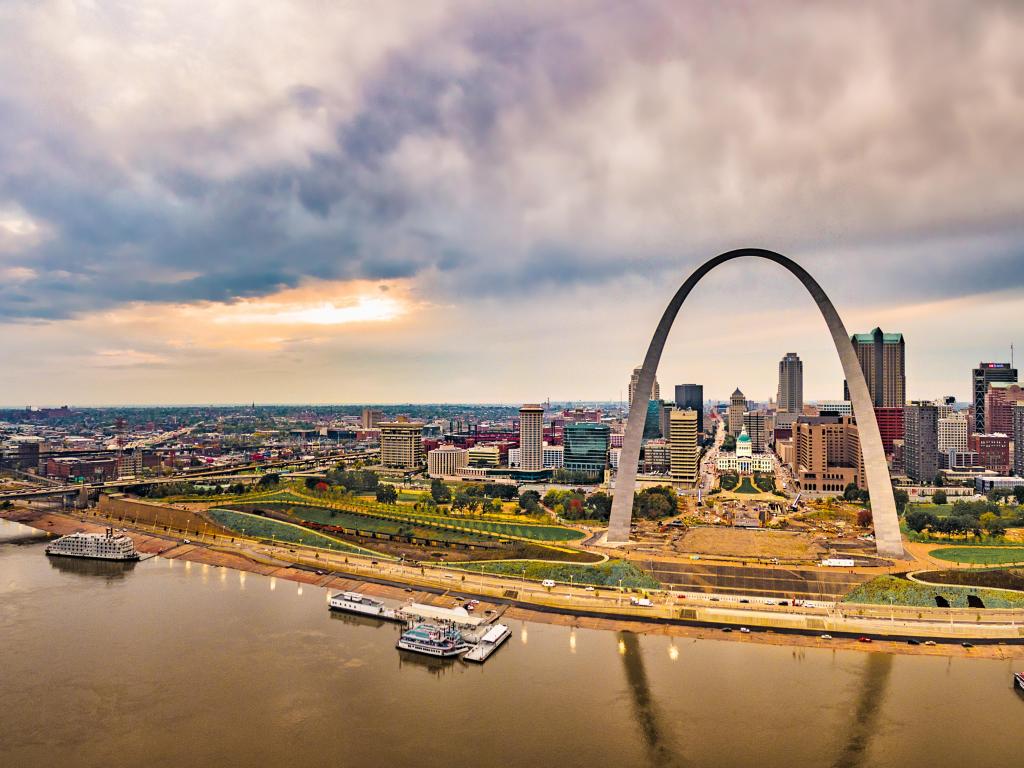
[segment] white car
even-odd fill
[[[542,586],[546,587],[547,588],[551,588],[555,587],[555,581],[550,579],[546,579],[542,581]]]
[[[585,591],[591,592],[595,591],[595,588],[592,586],[586,586],[585,589]]]
[[[742,633],[748,634],[752,631],[749,628],[745,627],[740,627],[739,631]]]

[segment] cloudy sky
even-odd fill
[[[124,0],[5,0],[0,12],[0,404],[501,401],[619,398],[670,295],[693,267],[723,250],[750,245],[780,250],[803,264],[832,296],[852,333],[880,326],[907,334],[910,396],[967,395],[972,364],[1008,357],[1011,341],[1024,345],[1024,6],[1015,2],[749,3],[624,1],[400,2],[353,0]],[[808,398],[841,397],[842,376],[823,323],[795,280],[775,265],[747,260],[725,265],[701,284],[681,313],[658,374],[661,384],[700,381],[709,395],[727,396],[737,384],[753,399],[774,395],[777,360],[788,350],[802,355]]]

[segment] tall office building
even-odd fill
[[[747,409],[747,402],[744,394],[737,388],[731,396],[727,417],[727,428],[730,435],[738,436],[742,430],[743,426],[743,416]]]
[[[968,425],[966,414],[954,414],[950,416],[939,416],[937,423],[937,449],[939,453],[948,456],[950,451],[966,451],[968,447]]]
[[[361,426],[365,429],[371,429],[376,428],[383,419],[383,415],[382,411],[367,407],[362,408],[361,421]]]
[[[792,466],[797,483],[802,491],[818,493],[842,493],[851,482],[861,488],[865,487],[866,481],[857,425],[851,416],[820,416],[815,417],[801,417],[794,424],[793,433]]]
[[[609,445],[610,429],[608,425],[589,422],[566,424],[564,428],[564,469],[572,471],[582,471],[598,476],[606,470]]]
[[[422,435],[424,425],[419,422],[397,421],[381,423],[381,462],[384,467],[389,468],[413,470],[418,469],[423,465],[425,457]]]
[[[670,475],[672,479],[693,486],[697,481],[699,452],[697,440],[698,413],[694,410],[673,410],[670,414],[669,445],[670,455]]]
[[[663,436],[662,427],[662,416],[663,406],[662,401],[653,399],[648,401],[648,406],[644,424],[643,437],[644,441],[661,438]]]
[[[933,402],[915,401],[905,407],[904,418],[905,441],[904,446],[904,468],[907,475],[913,480],[919,483],[932,483],[940,470],[940,461],[938,451],[938,408]]]
[[[631,408],[636,388],[638,384],[641,371],[641,367],[637,367],[633,371],[630,378],[628,389],[628,404]],[[660,388],[656,377],[651,392],[648,398],[650,400],[660,400]]]
[[[444,445],[427,452],[428,472],[431,477],[456,476],[459,470],[468,465],[468,452],[464,449],[451,445]]]
[[[803,369],[802,362],[796,353],[791,352],[786,354],[779,363],[779,373],[777,399],[777,413],[782,414],[795,414],[794,418],[803,413]],[[794,419],[783,419],[790,422]]]
[[[906,403],[905,345],[903,333],[884,333],[877,327],[869,333],[852,335],[851,340],[863,371],[874,406],[878,408],[904,407]],[[844,399],[850,400],[848,385],[844,381]]]
[[[520,418],[519,428],[520,440],[520,468],[524,471],[540,471],[544,468],[543,455],[543,408],[537,404],[527,404],[520,408],[519,412]]]
[[[704,433],[704,413],[703,390],[702,385],[696,384],[681,384],[674,387],[675,397],[675,404],[678,409],[683,410],[691,409],[695,411],[697,415],[697,427],[698,433]]]
[[[1013,409],[1016,404],[1024,402],[1024,389],[1019,384],[1011,382],[991,382],[985,396],[985,410],[984,417],[986,433],[997,433],[1012,434]]]
[[[1024,403],[1018,403],[1013,410],[1013,435],[1015,447],[1014,458],[1014,474],[1020,477],[1024,477]]]
[[[1018,379],[1018,371],[1009,363],[982,362],[972,373],[972,383],[973,401],[975,412],[975,432],[984,433],[986,429],[986,395],[992,382],[1003,382],[1016,383]]]
[[[743,425],[750,439],[751,448],[753,453],[767,453],[767,432],[766,413],[762,410],[756,410],[744,413],[743,418]]]

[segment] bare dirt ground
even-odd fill
[[[757,558],[772,558],[813,561],[821,556],[823,551],[807,534],[781,531],[753,530],[719,527],[689,529],[672,547],[678,552],[718,556]]]

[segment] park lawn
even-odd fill
[[[949,517],[952,513],[953,505],[950,503],[939,505],[928,503],[912,503],[908,505],[907,512],[917,510],[930,513],[938,517]]]
[[[733,493],[758,494],[764,492],[754,486],[749,476],[743,476],[738,487],[734,489]]]
[[[291,543],[355,554],[393,559],[378,552],[351,544],[332,537],[291,524],[256,515],[229,509],[214,508],[207,512],[214,521],[229,529],[242,532],[246,536],[263,539],[272,539],[284,543]]]
[[[964,547],[954,547],[938,548],[930,551],[929,555],[935,558],[953,562],[990,565],[1018,563],[1024,563],[1024,547],[1002,547],[998,546],[978,547],[962,546]]]

